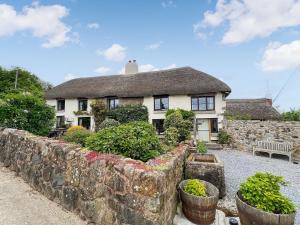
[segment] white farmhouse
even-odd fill
[[[45,96],[48,104],[56,108],[56,124],[57,128],[61,127],[66,123],[74,125],[81,125],[89,129],[94,130],[94,124],[93,117],[90,113],[90,103],[95,99],[102,99],[106,102],[109,109],[113,109],[119,105],[132,104],[143,104],[148,108],[149,116],[149,120],[156,128],[158,133],[163,133],[163,125],[165,117],[165,112],[169,109],[174,109],[178,108],[195,111],[196,117],[196,123],[197,137],[208,142],[216,140],[219,129],[222,128],[222,123],[226,106],[226,98],[232,90],[223,82],[212,76],[189,67],[185,67],[166,70],[138,73],[138,66],[135,61],[129,61],[126,66],[124,75],[116,75],[81,78],[71,80],[61,84],[48,91]]]

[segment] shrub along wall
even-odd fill
[[[164,225],[171,224],[176,211],[177,199],[177,192],[176,187],[182,178],[184,159],[186,155],[187,146],[180,145],[172,151],[146,163],[110,154],[100,154],[89,151],[85,152],[76,145],[66,143],[56,140],[35,136],[27,132],[13,129],[0,129],[0,160],[4,165],[17,173],[35,189],[39,191],[50,199],[60,204],[65,208],[80,214],[80,216],[96,224],[117,224]]]
[[[243,150],[252,150],[253,145],[255,145],[256,141],[263,141],[286,142],[290,142],[295,145],[300,139],[300,122],[268,121],[241,120],[229,120],[225,122],[225,129],[232,137],[234,147]]]

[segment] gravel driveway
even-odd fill
[[[83,221],[76,215],[70,212],[63,210],[62,208],[39,193],[35,191],[19,177],[16,177],[14,172],[0,166],[0,224],[3,225],[73,225],[86,225],[87,223]]]
[[[282,193],[288,197],[295,202],[298,208],[298,212],[296,216],[296,221],[295,225],[300,225],[300,165],[290,163],[287,161],[280,159],[270,159],[266,157],[257,156],[253,156],[249,153],[231,150],[222,151],[210,151],[210,152],[218,155],[224,163],[225,171],[225,175],[227,194],[229,199],[234,199],[235,194],[239,187],[240,183],[245,181],[247,177],[252,175],[259,171],[269,172],[276,175],[283,176],[285,180],[289,182],[288,186],[282,188]]]

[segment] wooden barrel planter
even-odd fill
[[[200,180],[205,184],[208,196],[206,197],[201,197],[195,196],[185,192],[184,189],[185,183],[186,185],[187,180],[183,180],[179,185],[179,192],[182,203],[182,208],[183,212],[187,219],[196,224],[205,225],[210,225],[214,222],[215,218],[217,205],[219,197],[219,191],[215,186],[210,183],[205,181]]]
[[[236,200],[238,211],[239,217],[242,225],[291,225],[295,225],[294,224],[296,213],[290,214],[275,214],[267,212],[265,212],[249,205],[242,200],[239,193],[237,193],[236,196]]]

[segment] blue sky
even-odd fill
[[[0,65],[8,68],[19,66],[29,70],[37,75],[42,79],[56,85],[70,78],[89,76],[100,76],[104,74],[119,74],[127,61],[131,59],[136,59],[142,71],[162,69],[184,66],[190,66],[213,75],[227,83],[233,89],[230,98],[254,98],[270,96],[274,98],[287,80],[291,77],[286,87],[274,103],[282,111],[292,108],[300,108],[300,68],[293,73],[300,63],[300,0],[292,0],[157,0],[88,0],[35,1],[21,0],[7,0],[0,2]]]

